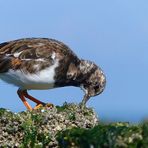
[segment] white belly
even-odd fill
[[[54,82],[55,82],[54,78],[55,74],[55,69],[58,65],[58,62],[55,63],[55,64],[49,67],[34,74],[26,74],[22,71],[20,70],[15,71],[11,69],[11,71],[10,69],[7,73],[1,74],[0,73],[0,78],[4,81],[6,82],[14,85],[17,86],[22,89],[49,89],[54,87]]]

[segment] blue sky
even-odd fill
[[[148,11],[147,7],[148,5],[148,1],[144,0],[126,0],[122,1],[118,0],[107,0],[103,1],[99,0],[88,1],[84,0],[78,1],[80,0],[71,1],[65,0],[61,1],[55,0],[54,1],[48,0],[21,0],[2,0],[0,3],[1,8],[0,11],[0,42],[26,37],[45,37],[54,38],[64,42],[81,58],[91,60],[93,61],[103,69],[107,78],[107,86],[105,91],[99,96],[92,98],[87,105],[94,108],[98,114],[99,118],[102,120],[138,122],[144,119],[148,118],[148,97],[147,93],[148,77]],[[80,102],[83,96],[83,92],[78,88],[69,87],[65,88],[60,88],[51,90],[39,91],[30,91],[31,94],[45,102],[50,102],[57,105],[62,105],[64,101],[71,102]],[[26,109],[18,97],[16,93],[17,88],[0,81],[1,96],[0,99],[0,107],[7,108],[13,111],[21,111]]]

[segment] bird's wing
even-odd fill
[[[56,40],[42,39],[36,39],[30,38],[32,39],[24,39],[7,42],[0,44],[0,73],[5,72],[6,72],[10,69],[14,69],[15,70],[20,69],[26,72],[32,73],[40,70],[50,66],[54,64],[55,63],[57,58],[59,59],[59,60],[64,58],[68,52],[70,55],[68,48],[63,43],[55,41]]]

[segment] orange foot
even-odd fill
[[[27,93],[27,90],[23,90],[19,89],[17,92],[20,98],[28,110],[30,110],[30,111],[34,109],[34,110],[37,109],[41,108],[42,107],[47,107],[48,108],[53,107],[53,104],[47,104],[43,102],[42,102],[39,100],[38,100],[35,98],[31,96]],[[33,109],[26,100],[26,98],[27,98],[32,101],[36,103],[37,104]]]
[[[39,109],[43,107],[48,108],[53,108],[54,105],[49,103],[45,104],[46,105],[42,104],[38,104],[32,109],[36,110]]]

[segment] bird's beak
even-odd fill
[[[81,103],[80,104],[83,109],[86,105],[86,103],[89,99],[91,97],[87,95],[89,94],[85,94]]]

